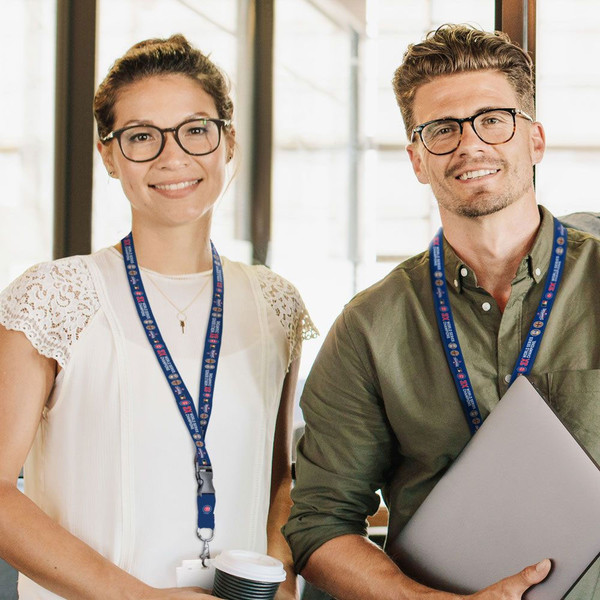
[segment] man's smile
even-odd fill
[[[463,173],[456,177],[458,179],[463,181],[467,180],[474,179],[493,174],[497,173],[500,169],[478,169],[480,170],[468,171]]]

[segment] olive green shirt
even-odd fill
[[[298,571],[302,570],[310,554],[329,539],[346,534],[366,534],[366,516],[375,512],[380,502],[376,492],[379,488],[390,511],[389,536],[395,537],[471,437],[439,336],[432,297],[427,251],[399,264],[385,279],[357,295],[344,309],[327,337],[306,384],[301,403],[307,425],[298,447],[293,511],[284,532],[292,548]],[[600,346],[597,342],[600,329],[600,239],[569,228],[567,253],[561,285],[530,378],[594,459],[600,463]],[[446,280],[456,327],[475,395],[484,419],[507,390],[512,371],[543,292],[553,241],[553,222],[551,213],[541,207],[542,223],[530,253],[524,257],[513,280],[510,298],[502,314],[493,298],[477,284],[475,275],[444,239]],[[600,600],[600,571],[598,561],[568,596],[569,600]]]

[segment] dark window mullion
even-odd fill
[[[95,66],[96,0],[57,0],[57,9],[55,160],[54,207],[54,235],[53,254],[55,258],[76,254],[85,254],[91,251],[91,232],[94,130],[92,107],[95,83]]]

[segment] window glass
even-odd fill
[[[176,33],[182,33],[194,45],[210,57],[228,76],[231,82],[234,105],[236,104],[236,83],[238,55],[238,0],[98,0],[97,50],[97,85],[105,77],[112,63],[136,42],[153,37],[165,38]],[[129,205],[118,181],[109,178],[97,152],[94,167],[93,214],[93,236],[92,245],[94,250],[113,244],[124,236],[130,229],[130,214]],[[247,259],[250,254],[247,244],[235,243],[236,179],[232,180],[217,207],[213,221],[212,237],[221,252],[231,258]],[[231,173],[233,177],[234,166],[232,162]]]
[[[0,5],[0,20],[3,24],[3,34],[0,38],[0,54],[4,57],[2,63],[2,85],[0,89],[0,112],[3,116],[0,132],[0,177],[4,183],[0,201],[0,219],[2,223],[2,235],[0,239],[0,289],[31,265],[51,258],[53,230],[53,189],[54,97],[56,2],[49,0],[4,0]]]
[[[598,99],[600,95],[600,63],[596,58],[600,51],[600,4],[587,0],[573,0],[567,3],[562,0],[545,0],[537,3],[537,117],[545,127],[547,147],[543,161],[536,169],[536,183],[538,200],[557,215],[578,211],[600,212],[600,193],[596,186],[590,184],[590,177],[597,171],[600,158],[600,124],[596,118]]]
[[[350,155],[352,130],[359,126],[357,114],[353,109],[352,92],[352,52],[353,32],[348,26],[320,10],[317,3],[303,0],[278,0],[276,9],[274,67],[274,119],[272,238],[270,253],[270,266],[293,282],[299,289],[317,326],[325,333],[341,307],[353,293],[354,265],[350,258],[351,198],[354,191],[351,187]],[[304,345],[303,376],[311,363],[320,344],[312,342]]]

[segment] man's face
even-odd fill
[[[428,153],[417,135],[407,149],[417,178],[422,183],[429,183],[438,202],[442,214],[446,211],[465,217],[479,217],[494,213],[518,201],[535,200],[532,177],[532,166],[540,161],[543,155],[545,144],[543,128],[539,123],[533,123],[521,117],[516,117],[516,129],[514,137],[508,142],[498,145],[488,145],[477,136],[468,122],[463,124],[463,133],[459,147],[450,154],[439,156]],[[493,108],[521,108],[513,88],[504,74],[491,70],[468,72],[439,77],[417,89],[414,101],[414,112],[416,124],[447,117],[460,118],[469,117],[484,109]]]

